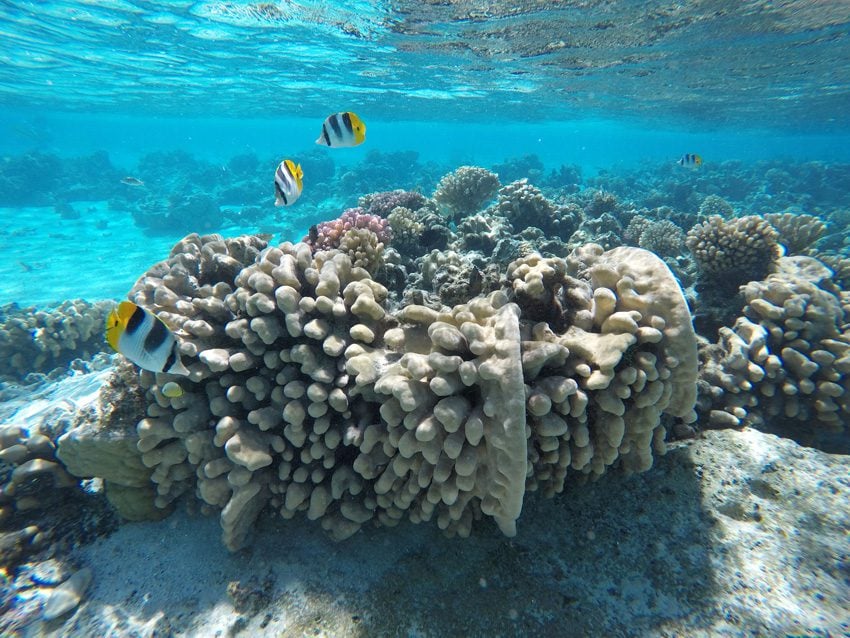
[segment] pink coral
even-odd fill
[[[360,207],[348,209],[337,219],[319,223],[315,228],[315,233],[311,229],[310,237],[306,240],[315,249],[325,250],[338,248],[343,237],[347,231],[354,229],[364,229],[372,231],[382,243],[386,244],[392,239],[392,234],[388,220],[375,215],[368,214]]]

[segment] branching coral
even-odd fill
[[[521,179],[502,187],[499,191],[496,206],[496,212],[506,218],[517,233],[532,226],[539,228],[548,234],[567,240],[578,227],[580,220],[575,214],[571,214],[565,209],[559,208],[546,199],[538,188],[528,183],[528,179]]]
[[[734,214],[734,208],[724,199],[716,195],[708,195],[703,200],[699,208],[699,217],[704,218],[715,216],[719,216],[725,218],[731,218]]]
[[[54,308],[42,310],[7,305],[0,310],[0,376],[20,379],[33,372],[47,373],[55,368],[66,365],[73,358],[88,358],[104,349],[102,330],[107,314],[115,304],[107,301],[92,303],[81,300],[65,301]]]
[[[418,257],[422,250],[421,239],[426,227],[419,219],[415,212],[411,209],[400,206],[393,209],[387,217],[393,236],[393,246],[404,256],[411,258]]]
[[[725,220],[718,216],[713,216],[705,222],[697,225],[688,232],[686,240],[687,247],[693,254],[702,277],[727,287],[736,286],[747,281],[762,279],[780,254],[780,249],[777,242],[778,234],[766,220],[757,216],[749,216]]]
[[[358,206],[370,214],[386,218],[396,208],[401,207],[415,211],[425,206],[428,200],[420,193],[413,191],[398,190],[372,193],[361,197],[358,202]]]
[[[633,246],[639,246],[642,234],[653,223],[652,220],[640,214],[638,214],[631,219],[623,234],[623,238],[626,244]]]
[[[682,254],[685,244],[685,232],[670,220],[660,220],[649,224],[640,234],[638,245],[663,257],[674,257]]]
[[[827,227],[825,223],[817,217],[806,214],[785,213],[766,213],[765,218],[778,233],[778,241],[787,248],[787,254],[810,254],[815,243],[825,234]]]
[[[809,442],[825,430],[841,430],[850,410],[850,402],[844,381],[850,370],[850,331],[847,326],[849,317],[840,292],[831,281],[831,272],[815,259],[803,256],[780,258],[775,272],[762,281],[752,281],[741,289],[747,305],[733,328],[721,328],[719,343],[704,348],[699,408],[708,415],[709,424],[720,427],[736,426],[745,421],[768,424],[780,430],[785,426],[798,431]]]
[[[379,216],[367,213],[361,208],[352,208],[344,211],[340,217],[334,220],[319,223],[316,227],[316,238],[308,241],[315,249],[322,250],[334,249],[339,247],[343,237],[347,232],[353,229],[363,229],[371,231],[376,235],[377,241],[386,244],[391,240],[392,236],[389,221]]]
[[[494,197],[500,186],[499,178],[496,174],[483,168],[471,166],[463,166],[444,176],[438,184],[433,199],[447,212],[448,216],[456,220],[479,211],[483,205]]]

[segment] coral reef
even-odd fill
[[[28,562],[34,567],[40,562],[67,555],[69,548],[114,528],[118,521],[102,499],[80,488],[78,480],[72,475],[57,456],[57,440],[74,428],[78,414],[88,408],[90,400],[98,395],[98,389],[107,371],[86,375],[68,375],[42,387],[28,387],[25,395],[3,401],[4,411],[0,425],[0,567],[6,575],[13,566]],[[0,586],[0,602],[4,594]]]
[[[424,305],[438,310],[456,305],[479,295],[488,293],[498,289],[500,277],[498,265],[455,250],[440,251],[436,249],[416,260],[416,270],[404,290],[404,303]]]
[[[786,253],[791,255],[810,254],[818,240],[825,234],[827,227],[825,223],[817,217],[806,214],[795,214],[788,212],[784,213],[769,213],[763,216],[778,233],[778,240],[786,249]]]
[[[256,238],[188,237],[137,283],[129,297],[154,311],[181,335],[181,351],[190,370],[182,397],[168,399],[159,390],[169,376],[142,372],[138,381],[146,393],[146,414],[137,425],[138,452],[156,487],[156,504],[165,507],[183,495],[195,494],[209,511],[220,512],[224,543],[233,550],[243,546],[260,511],[273,510],[288,518],[302,511],[336,538],[348,537],[369,521],[392,526],[405,517],[415,522],[434,519],[447,532],[468,535],[474,520],[491,516],[505,534],[513,534],[526,490],[563,491],[567,473],[599,475],[616,463],[631,471],[645,470],[652,464],[652,450],[664,451],[665,414],[691,422],[695,417],[696,341],[681,290],[667,267],[656,256],[635,247],[606,252],[592,244],[565,260],[530,255],[509,265],[505,289],[439,311],[411,304],[392,314],[386,304],[387,290],[341,251],[314,251],[304,243],[265,247]]]
[[[719,342],[703,347],[699,405],[710,426],[732,427],[747,423],[795,437],[807,444],[825,445],[831,432],[842,432],[850,409],[845,380],[850,370],[850,302],[832,282],[830,270],[817,260],[804,256],[779,258],[775,271],[762,281],[751,281],[741,288],[746,305],[734,326],[721,328]]]
[[[462,166],[451,173],[444,175],[438,184],[434,193],[433,198],[446,213],[448,217],[457,220],[476,212],[487,202],[495,196],[500,186],[498,175],[483,168],[471,166]]]
[[[387,217],[393,236],[393,246],[404,256],[411,258],[419,257],[421,237],[427,228],[414,211],[406,207],[398,206],[390,211]]]
[[[344,211],[340,217],[334,220],[319,223],[316,227],[316,239],[308,238],[311,246],[317,250],[325,250],[339,248],[344,236],[350,231],[358,229],[373,232],[378,242],[387,243],[391,240],[392,235],[389,221],[384,218],[367,213],[361,208],[352,208]]]
[[[120,172],[111,162],[106,152],[100,151],[89,156],[73,158],[63,158],[50,154],[35,152],[0,159],[0,206],[42,206],[66,203],[79,200],[106,199],[120,192]]]
[[[694,257],[701,276],[726,287],[736,286],[747,281],[762,279],[779,256],[778,234],[766,220],[757,216],[749,216],[727,220],[717,216],[711,216],[707,221],[692,228],[687,234],[686,243]]]
[[[370,150],[363,161],[337,173],[338,187],[342,194],[360,195],[366,193],[397,188],[412,189],[431,189],[436,181],[434,174],[439,175],[440,169],[419,163],[419,154],[414,151],[406,151],[385,153],[377,150]]]
[[[718,215],[729,218],[737,211],[785,210],[791,207],[798,207],[823,217],[832,212],[847,208],[846,185],[850,171],[847,164],[828,164],[819,162],[755,161],[706,162],[696,172],[669,165],[654,165],[604,172],[586,180],[588,186],[606,190],[648,208],[665,205],[695,217],[688,224],[680,224],[685,228],[703,219],[696,218],[698,210],[701,216]]]
[[[409,209],[415,211],[423,207],[427,204],[428,199],[419,192],[396,189],[398,190],[371,193],[360,198],[358,202],[358,207],[363,208],[365,212],[369,214],[386,218],[394,209],[399,207]]]
[[[649,250],[662,257],[674,257],[682,254],[685,247],[685,233],[681,228],[671,221],[667,220],[661,220],[650,223],[639,235],[638,246]],[[632,228],[631,222],[629,228]]]
[[[538,228],[548,235],[566,240],[577,230],[580,220],[575,213],[566,208],[558,208],[543,196],[541,191],[529,183],[524,177],[501,188],[498,192],[498,196],[495,208],[496,212],[508,220],[516,232],[520,232],[525,229],[533,226]]]
[[[224,221],[224,214],[220,207],[212,197],[204,193],[195,193],[187,195],[173,194],[165,201],[151,198],[143,200],[138,206],[133,208],[131,212],[136,224],[151,231],[172,233],[177,232],[187,232],[200,226],[204,230],[212,230],[220,227]]]
[[[458,241],[453,244],[454,250],[468,250],[479,251],[485,255],[492,254],[501,240],[509,239],[511,235],[511,227],[501,214],[491,214],[490,209],[487,211],[464,217],[456,226]]]
[[[104,301],[92,303],[82,300],[64,301],[53,308],[39,309],[33,307],[19,308],[15,303],[0,308],[0,378],[20,380],[32,373],[49,373],[55,369],[64,368],[74,359],[88,359],[105,349],[102,330],[108,313],[114,306],[113,302]]]
[[[593,190],[589,192],[590,198],[585,208],[586,215],[592,218],[598,217],[607,213],[615,213],[619,207],[619,203],[615,195],[609,192],[602,190]]]
[[[725,218],[731,218],[734,214],[734,208],[724,199],[716,195],[708,195],[703,200],[699,207],[698,216],[703,219],[715,216],[719,216]]]
[[[543,176],[544,172],[544,165],[537,155],[533,154],[529,154],[524,156],[507,159],[503,162],[492,166],[493,171],[497,174],[502,183],[507,183],[524,179],[539,182]]]
[[[638,214],[632,218],[626,227],[623,233],[623,240],[628,245],[635,246],[639,246],[641,237],[644,231],[653,223],[652,219],[647,217],[642,214]]]

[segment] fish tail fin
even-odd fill
[[[175,361],[172,365],[166,372],[173,374],[187,376],[191,373],[185,366],[182,362],[181,359],[177,344],[175,344],[174,349]]]

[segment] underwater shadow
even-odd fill
[[[528,494],[516,537],[506,539],[489,519],[476,523],[470,538],[445,538],[435,524],[400,523],[396,528],[365,528],[346,541],[333,542],[317,524],[300,517],[288,521],[271,514],[260,519],[252,546],[232,555],[222,545],[217,517],[195,517],[179,512],[161,523],[127,524],[111,536],[79,550],[80,559],[94,570],[94,582],[83,608],[62,627],[63,635],[152,634],[246,636],[539,636],[543,637],[701,635],[719,630],[776,629],[772,598],[750,604],[746,589],[759,586],[760,543],[781,543],[805,565],[812,555],[820,556],[818,569],[841,569],[824,563],[836,548],[809,546],[810,537],[785,540],[760,522],[758,501],[765,516],[773,511],[768,500],[781,504],[792,487],[793,469],[777,473],[737,435],[725,444],[711,437],[676,444],[646,472],[627,476],[616,470],[589,484],[568,483],[565,493],[550,499]],[[809,504],[801,498],[787,516],[805,515],[806,525],[839,525],[828,513],[801,511]],[[779,510],[771,514],[775,526],[788,524]],[[780,454],[764,447],[765,459]]]
[[[529,494],[513,540],[502,536],[493,524],[479,524],[470,539],[444,539],[435,532],[428,545],[414,546],[376,586],[370,588],[362,604],[372,610],[363,635],[400,636],[414,635],[517,636],[622,636],[657,635],[670,622],[677,626],[685,616],[692,616],[691,627],[700,625],[695,619],[711,607],[712,569],[709,561],[707,528],[711,525],[701,507],[697,472],[683,447],[655,460],[655,466],[647,473],[628,476],[614,471],[594,483],[566,486],[565,493],[548,500]]]
[[[315,522],[263,517],[252,546],[232,555],[222,546],[217,518],[192,518],[181,512],[158,524],[128,525],[83,553],[96,576],[87,606],[63,628],[69,632],[156,631],[192,635],[296,636],[311,635],[368,637],[377,636],[649,636],[683,627],[698,628],[716,607],[712,600],[715,579],[709,557],[712,519],[702,509],[698,468],[684,445],[657,458],[650,472],[628,476],[616,471],[585,485],[568,484],[565,493],[551,499],[528,495],[515,538],[505,538],[489,519],[475,524],[471,538],[445,538],[435,524],[402,523],[394,528],[366,528],[348,540],[334,543]]]

